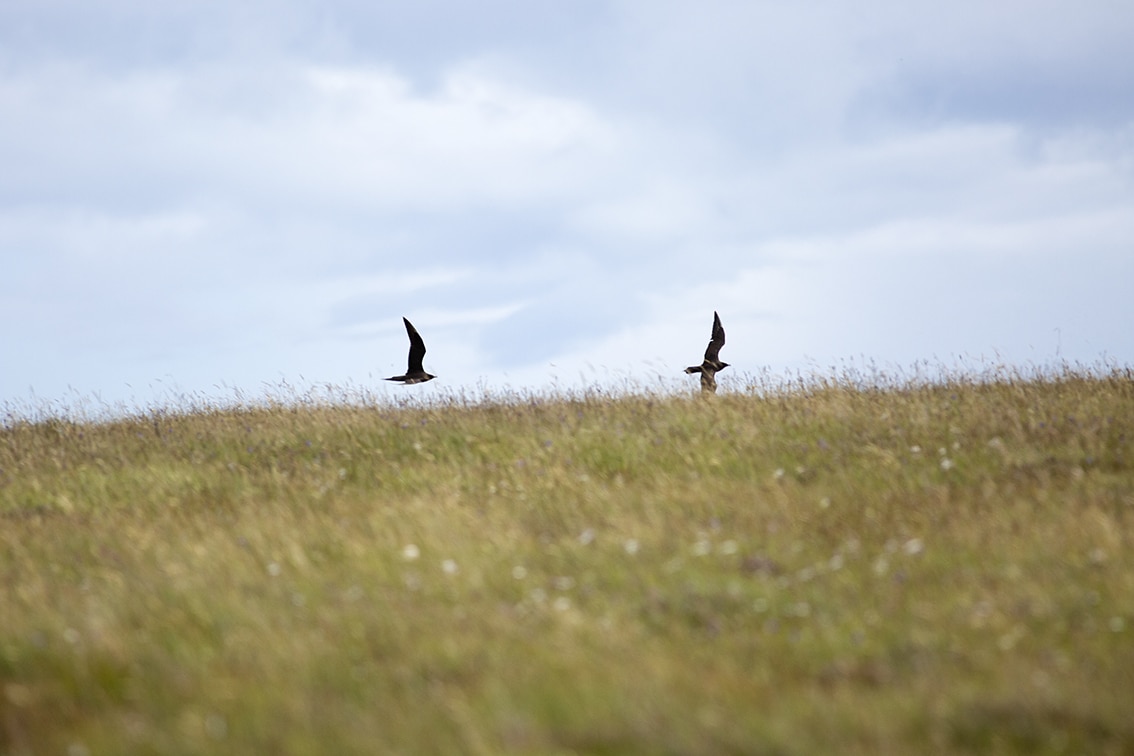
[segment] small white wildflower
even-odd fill
[[[694,543],[692,550],[695,556],[703,556],[708,555],[711,551],[711,545],[709,541],[705,539],[701,539]]]
[[[347,470],[344,468],[339,468],[338,472],[338,476],[341,481],[347,477]]]
[[[579,542],[583,545],[589,545],[595,540],[595,534],[593,528],[586,528],[579,536]]]
[[[998,645],[1001,650],[1006,651],[1012,650],[1023,636],[1025,631],[1022,627],[1017,626],[1003,635],[998,640]]]
[[[517,580],[521,580],[525,579],[528,573],[525,567],[521,565],[517,565],[513,567],[511,574],[513,578]]]
[[[781,480],[785,475],[785,470],[782,468],[778,468],[774,471],[773,476],[775,480]]]
[[[827,509],[831,506],[831,501],[829,497],[822,497],[819,502],[819,507],[822,509]]]
[[[1125,629],[1126,623],[1124,618],[1120,616],[1114,616],[1108,621],[1108,626],[1111,631],[1115,633],[1120,633]]]
[[[555,610],[560,612],[564,612],[570,609],[571,605],[570,599],[564,596],[560,596],[555,599],[552,605]]]
[[[267,565],[267,571],[271,577],[275,577],[280,575],[282,570],[281,566],[277,562],[272,562]]]
[[[920,446],[915,444],[910,447],[910,452],[914,454],[920,454],[922,450]]]
[[[454,575],[458,573],[459,569],[457,563],[452,559],[446,559],[442,561],[441,566],[444,573],[448,575]]]
[[[909,555],[916,555],[921,553],[924,549],[924,542],[919,538],[911,538],[904,543],[902,548],[905,553]]]
[[[940,463],[941,470],[948,471],[955,467],[955,463],[951,459],[947,458],[943,458]]]
[[[876,575],[881,576],[885,575],[889,568],[889,562],[884,556],[880,556],[875,561],[873,565],[873,570]]]
[[[844,565],[844,558],[842,554],[836,553],[828,561],[828,568],[832,571],[839,571]]]
[[[415,561],[420,555],[420,550],[416,545],[411,543],[404,546],[402,550],[402,557],[407,561]]]
[[[221,740],[225,738],[228,732],[228,727],[225,718],[220,715],[215,713],[210,713],[205,720],[205,729],[209,736],[215,740]]]
[[[729,539],[720,544],[719,549],[719,553],[726,555],[732,555],[737,553],[739,549],[738,543],[734,540]]]
[[[638,553],[639,549],[639,543],[636,539],[630,538],[625,541],[623,545],[625,552],[629,555],[634,555]]]

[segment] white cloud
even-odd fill
[[[0,105],[13,116],[2,127],[8,187],[50,200],[71,195],[84,202],[97,201],[96,183],[123,200],[146,201],[139,193],[153,188],[167,196],[223,198],[233,201],[329,204],[382,211],[504,204],[527,206],[583,191],[595,172],[613,164],[620,148],[620,134],[585,105],[573,100],[517,90],[460,68],[450,72],[437,92],[417,92],[406,79],[384,68],[275,67],[270,77],[257,70],[209,68],[147,72],[122,76],[63,67],[0,77]],[[81,183],[62,190],[58,185],[62,177]],[[272,78],[266,92],[258,88]]]

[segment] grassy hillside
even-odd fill
[[[0,433],[0,747],[6,753],[769,753],[1134,753],[1134,377],[1127,371],[882,389],[837,379],[702,399],[643,396],[518,399],[414,408],[297,403],[257,409],[198,411],[100,423],[9,420]]]

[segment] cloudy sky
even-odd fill
[[[0,404],[159,404],[178,396],[258,395],[274,385],[359,386],[383,395],[493,387],[541,389],[587,382],[697,381],[679,371],[700,359],[716,309],[727,328],[732,378],[871,363],[883,366],[1134,362],[1134,4],[1126,0],[866,0],[856,3],[828,0],[317,0],[0,0]],[[442,377],[427,386],[401,387],[380,380],[405,368],[405,314],[430,346],[425,368]]]

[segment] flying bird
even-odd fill
[[[423,383],[437,377],[424,371],[423,365],[423,359],[426,352],[426,348],[423,339],[407,318],[403,317],[403,319],[410,342],[407,371],[404,375],[396,376],[384,379],[391,381],[397,381],[407,384]]]
[[[715,374],[730,365],[719,360],[719,353],[725,342],[725,333],[718,315],[715,311],[711,339],[705,352],[702,364],[685,368],[686,374],[700,373],[701,387],[703,392],[715,393],[717,387]]]

